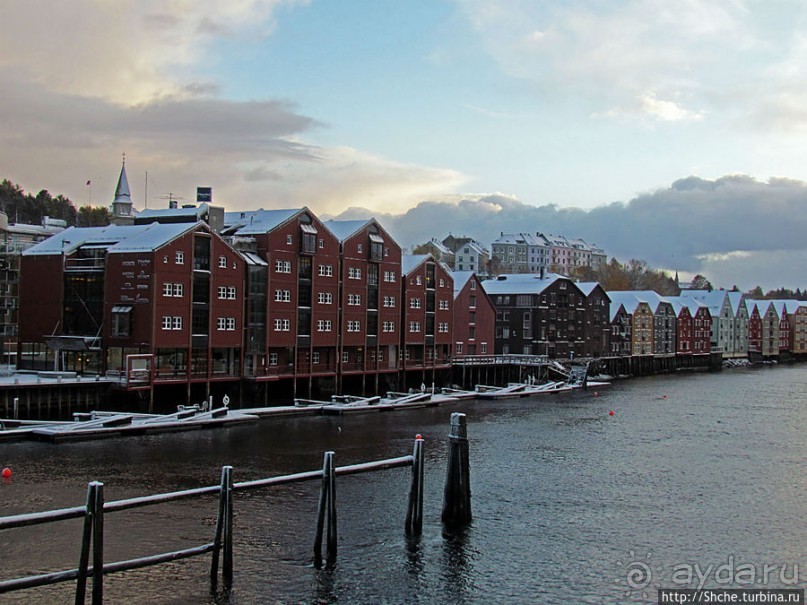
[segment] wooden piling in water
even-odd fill
[[[467,434],[466,415],[462,413],[452,413],[450,426],[448,458],[442,515],[442,522],[448,526],[457,527],[468,525],[472,521],[469,463],[469,454]]]
[[[92,534],[93,538],[92,543],[93,564],[92,571],[93,580],[92,591],[92,605],[103,605],[104,560],[104,484],[100,482],[91,482],[91,489],[94,488],[94,492],[92,512]]]
[[[413,455],[413,459],[410,490],[405,525],[406,534],[410,536],[419,536],[422,532],[423,500],[424,472],[423,439],[419,434],[415,440]]]
[[[325,527],[325,522],[327,517],[326,560],[329,565],[335,561],[337,553],[337,527],[334,459],[334,451],[329,451],[324,454],[321,488],[318,507],[318,517],[314,548],[314,566],[320,568],[322,564],[322,540]]]
[[[232,466],[223,466],[221,475],[218,513],[211,560],[210,582],[212,589],[216,587],[218,579],[219,558],[223,558],[222,573],[223,582],[228,589],[232,585],[233,567],[232,525],[233,485]]]

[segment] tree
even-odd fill
[[[756,287],[749,291],[744,294],[751,299],[764,299],[764,294],[760,286],[758,284]]]
[[[700,274],[696,274],[691,283],[692,289],[712,291],[714,289],[712,284],[706,277]]]
[[[110,224],[110,214],[108,208],[104,206],[99,207],[83,206],[78,210],[76,226],[86,227],[106,226]]]

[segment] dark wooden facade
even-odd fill
[[[492,354],[494,349],[496,311],[476,274],[472,272],[454,272],[453,341],[453,355],[485,355]]]

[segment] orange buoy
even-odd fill
[[[12,472],[10,468],[9,467],[5,467],[2,471],[2,477],[5,478],[9,478],[12,476]]]

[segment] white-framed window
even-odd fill
[[[318,265],[318,275],[325,277],[333,277],[333,265]]]
[[[217,318],[217,330],[222,331],[226,329],[226,318],[222,317],[218,317],[220,318]]]
[[[382,327],[382,331],[385,332],[390,333],[395,332],[395,322],[393,321],[384,321]]]
[[[394,308],[396,305],[396,300],[395,296],[384,296],[383,301],[383,306],[385,307]]]
[[[171,330],[172,328],[172,317],[170,316],[163,316],[162,319],[162,329],[165,330]]]
[[[168,297],[174,296],[173,295],[173,284],[171,283],[164,283],[163,286],[163,296]]]
[[[384,257],[388,257],[389,255],[389,249],[388,247],[384,247],[384,249],[383,253]],[[379,359],[380,361],[382,360],[380,359]]]
[[[278,357],[278,353],[274,352],[273,352],[269,354],[269,364],[273,366],[274,366],[278,365],[278,361],[279,361]]]
[[[384,354],[383,349],[379,349],[377,357],[379,363],[383,362],[384,360]]]
[[[182,328],[183,318],[180,316],[173,316],[172,319],[172,330],[181,330]]]
[[[412,297],[410,300],[410,308],[413,309],[420,309],[421,307],[421,299]]]
[[[358,320],[347,320],[347,332],[357,332],[361,331],[361,322]]]
[[[290,319],[274,319],[274,331],[290,331]]]
[[[332,332],[332,320],[317,320],[317,330],[320,332]]]
[[[227,299],[230,300],[236,300],[236,287],[234,286],[230,286],[228,287],[227,288]]]
[[[347,351],[343,351],[342,354],[342,363],[348,363],[349,361],[349,354]]]
[[[358,243],[357,247],[357,251],[358,253],[362,253],[363,251],[363,247],[362,243]]]
[[[184,259],[185,257],[184,252],[178,250],[175,254],[175,264],[179,264],[180,265],[184,264]]]
[[[348,278],[351,279],[355,279],[360,280],[361,278],[361,269],[359,268],[349,267],[348,270]]]
[[[226,318],[227,325],[226,329],[228,330],[226,331],[235,331],[236,327],[236,319],[233,317],[230,317]]]
[[[278,273],[291,273],[291,261],[279,259],[275,261],[275,271]]]
[[[318,243],[319,249],[324,249],[324,239],[319,239]]]
[[[177,283],[173,284],[173,296],[176,297],[183,297],[184,293],[184,285],[180,283]]]
[[[361,295],[359,294],[348,294],[348,305],[351,306],[360,306],[361,304]]]
[[[457,342],[456,345],[456,353],[458,354],[462,354],[463,350],[463,343],[461,342]]]
[[[396,272],[394,271],[385,271],[384,274],[384,281],[387,282],[394,283],[396,280]]]
[[[448,333],[449,331],[449,323],[447,322],[439,322],[438,327],[438,331],[441,333]]]
[[[291,294],[290,290],[276,289],[275,292],[275,302],[290,302]]]
[[[319,364],[320,362],[320,352],[316,351],[312,353],[312,364]],[[319,241],[322,242],[322,240]]]
[[[329,292],[318,292],[318,300],[319,304],[332,304],[333,300],[333,295]]]
[[[218,293],[218,299],[223,300],[227,298],[227,288],[224,286],[219,286],[217,291]]]
[[[410,324],[410,330],[408,330],[412,333],[419,333],[421,328],[420,322],[415,321],[411,321]]]
[[[218,267],[221,268],[227,268],[228,265],[226,256],[219,256],[218,263]]]
[[[440,300],[438,304],[439,306],[439,310],[449,310],[449,301],[447,300]]]
[[[443,278],[440,278],[439,281],[439,287],[441,287],[441,288],[445,286],[445,282]]]
[[[416,277],[416,285],[422,285],[422,276],[418,275]]]
[[[476,290],[476,281],[472,279],[470,285],[470,290]]]
[[[287,234],[286,241],[287,245],[292,245],[293,243],[293,237],[291,234]]]

